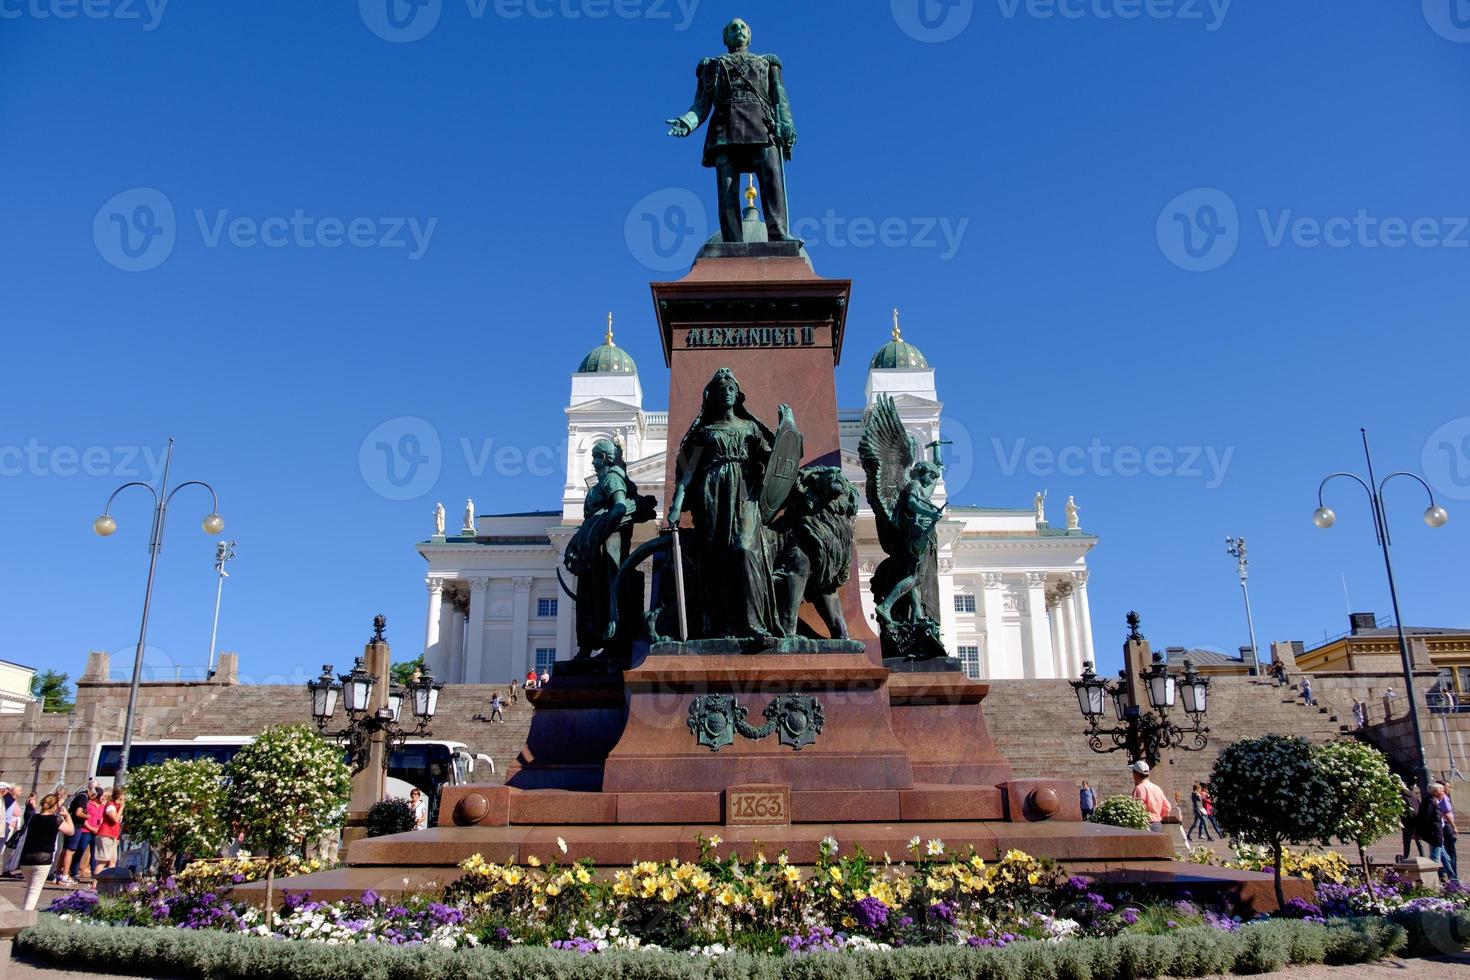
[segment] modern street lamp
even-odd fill
[[[1389,474],[1380,482],[1376,480],[1365,427],[1360,429],[1367,470],[1367,480],[1350,472],[1332,473],[1319,484],[1318,507],[1313,515],[1314,525],[1325,530],[1336,523],[1336,513],[1324,503],[1323,492],[1328,482],[1339,477],[1349,478],[1364,488],[1370,500],[1377,539],[1384,559],[1394,619],[1399,642],[1403,675],[1408,694],[1408,708],[1417,756],[1417,775],[1421,792],[1428,792],[1429,775],[1419,714],[1413,683],[1412,658],[1399,607],[1391,554],[1391,540],[1383,498],[1383,491],[1389,481],[1401,475],[1417,482],[1428,492],[1429,504],[1423,514],[1423,521],[1431,528],[1443,527],[1448,521],[1448,512],[1435,501],[1432,487],[1421,477],[1409,471],[1399,471]]]
[[[1247,583],[1249,561],[1247,555],[1245,538],[1226,536],[1227,554],[1237,559],[1237,572],[1244,599],[1250,645],[1253,675],[1258,675],[1260,664]]]
[[[185,487],[197,485],[210,491],[213,506],[201,523],[203,530],[212,535],[221,533],[225,523],[219,514],[217,494],[212,486],[202,481],[186,481],[168,490],[168,479],[174,443],[172,436],[168,441],[163,472],[158,488],[147,483],[134,481],[119,486],[108,499],[103,514],[94,520],[93,529],[99,536],[106,537],[117,531],[117,521],[109,514],[113,501],[122,491],[135,486],[148,490],[154,497],[155,505],[149,545],[150,558],[140,626],[133,667],[126,715],[124,737],[115,784],[120,787],[125,785],[132,742],[136,708],[146,643],[146,636],[157,561],[163,542],[167,509],[174,495]]]
[[[1101,754],[1125,750],[1131,763],[1142,759],[1156,767],[1166,750],[1200,751],[1207,746],[1209,729],[1203,724],[1208,705],[1209,679],[1197,673],[1191,661],[1186,660],[1184,674],[1170,673],[1162,653],[1154,653],[1152,663],[1138,674],[1148,703],[1147,708],[1135,703],[1124,671],[1112,686],[1098,676],[1091,661],[1086,662],[1080,680],[1069,681],[1076,694],[1079,708],[1089,727],[1085,734],[1093,751]],[[1190,727],[1182,727],[1168,717],[1181,696]],[[1120,724],[1111,728],[1102,728],[1101,721],[1109,698],[1115,718]],[[1138,617],[1136,613],[1129,613],[1129,624],[1137,636]]]
[[[363,658],[357,658],[352,671],[335,676],[331,664],[323,665],[321,676],[306,685],[310,699],[312,715],[319,731],[348,748],[348,762],[355,774],[363,772],[368,764],[370,746],[375,736],[381,733],[384,741],[383,768],[387,768],[394,749],[411,737],[423,738],[432,735],[428,727],[436,713],[439,694],[444,686],[426,670],[403,687],[390,685],[386,707],[371,711],[374,689],[383,680],[366,669]],[[326,731],[340,703],[347,714],[344,728],[330,733]],[[416,725],[412,730],[402,727],[401,714],[406,702]],[[375,619],[376,639],[381,640],[383,617]]]
[[[213,677],[215,670],[216,643],[223,584],[224,579],[229,577],[224,565],[235,557],[235,540],[218,542],[214,567],[218,576],[217,591],[215,601],[209,653],[208,676]]]

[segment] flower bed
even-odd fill
[[[1430,897],[1395,879],[1376,884],[1371,898],[1361,886],[1321,882],[1315,902],[1295,902],[1273,920],[1244,921],[1230,911],[1185,900],[1157,901],[1147,895],[1061,875],[1055,866],[1014,849],[992,863],[971,852],[953,855],[940,840],[911,840],[908,855],[873,857],[858,849],[840,856],[836,840],[824,841],[816,867],[800,869],[782,855],[715,858],[714,839],[702,840],[699,861],[639,862],[606,878],[589,864],[529,859],[524,865],[490,863],[478,855],[462,864],[463,876],[442,893],[388,901],[369,891],[353,901],[322,903],[286,887],[284,907],[270,922],[257,907],[234,901],[218,873],[198,871],[107,899],[79,891],[53,902],[45,929],[28,939],[38,954],[64,960],[77,943],[126,942],[144,948],[161,926],[171,938],[162,957],[224,956],[287,963],[296,954],[261,949],[344,947],[372,952],[407,947],[465,954],[511,953],[601,959],[613,954],[647,956],[656,976],[669,955],[706,960],[751,955],[763,976],[793,960],[965,951],[981,958],[954,963],[968,974],[1006,976],[1010,966],[1038,961],[1026,976],[1148,976],[1164,970],[1179,974],[1267,970],[1286,962],[1357,962],[1405,948],[1415,952],[1455,952],[1470,935],[1470,898],[1458,889]],[[225,938],[251,941],[249,946],[218,946]]]

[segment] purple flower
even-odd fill
[[[48,906],[47,911],[56,914],[62,914],[67,913],[79,915],[87,915],[94,911],[99,901],[98,897],[95,892],[78,890],[56,899]]]
[[[1120,915],[1125,924],[1131,926],[1136,924],[1139,920],[1138,912],[1131,908],[1125,908]]]
[[[370,907],[377,906],[379,899],[378,894],[373,889],[368,889],[363,892],[361,896],[361,904]]]
[[[294,892],[284,892],[283,905],[283,911],[289,914],[298,911],[310,898],[310,891]]]
[[[889,907],[878,898],[866,897],[852,906],[851,913],[859,929],[868,932],[874,932],[886,926],[889,916]]]
[[[930,918],[949,924],[954,924],[957,918],[955,908],[948,903],[942,900],[929,905],[928,912]]]
[[[1320,907],[1306,900],[1299,898],[1293,898],[1286,903],[1279,912],[1279,916],[1283,918],[1309,920],[1323,920],[1323,915]]]

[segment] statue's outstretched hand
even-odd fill
[[[668,135],[682,138],[690,135],[692,129],[685,118],[681,117],[667,119],[666,122],[670,127],[668,131]]]

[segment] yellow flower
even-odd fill
[[[1041,877],[1038,872],[1033,872],[1027,875],[1027,880],[1030,885],[1037,885]]]
[[[562,890],[561,885],[555,882],[551,882],[546,886],[545,891],[548,896],[554,897],[560,894]]]
[[[667,903],[673,901],[678,895],[678,888],[671,883],[663,886],[659,892],[661,900]]]
[[[783,875],[788,885],[795,887],[799,885],[801,881],[801,874],[798,868],[794,866],[788,865],[783,869]]]
[[[736,893],[727,885],[716,897],[717,902],[723,906],[729,906],[735,903],[737,899]]]
[[[585,884],[590,882],[591,876],[585,867],[577,869],[576,874],[576,880],[580,883]]]
[[[654,878],[650,877],[644,879],[641,885],[643,898],[652,898],[657,894],[659,887],[658,881]]]
[[[969,862],[971,866],[978,870],[984,869],[985,863],[981,857],[977,854],[976,854],[971,857]]]
[[[635,873],[642,875],[648,875],[657,874],[659,870],[659,865],[653,862],[644,861],[639,863],[634,866]]]
[[[829,895],[835,900],[842,901],[842,892],[835,886],[831,886],[828,890]]]
[[[506,883],[513,886],[518,884],[524,879],[524,874],[519,868],[510,868],[504,875],[504,879]]]
[[[841,870],[835,866],[828,869],[829,876],[836,882],[842,882],[843,878]]]
[[[697,873],[690,877],[690,884],[698,893],[703,894],[707,892],[711,886],[712,880],[708,875],[701,873]]]
[[[844,916],[841,921],[843,926],[846,928],[853,928],[856,924],[856,920],[850,915],[848,916]]]
[[[541,867],[541,860],[535,855],[531,855],[527,860],[527,864],[532,867]]]

